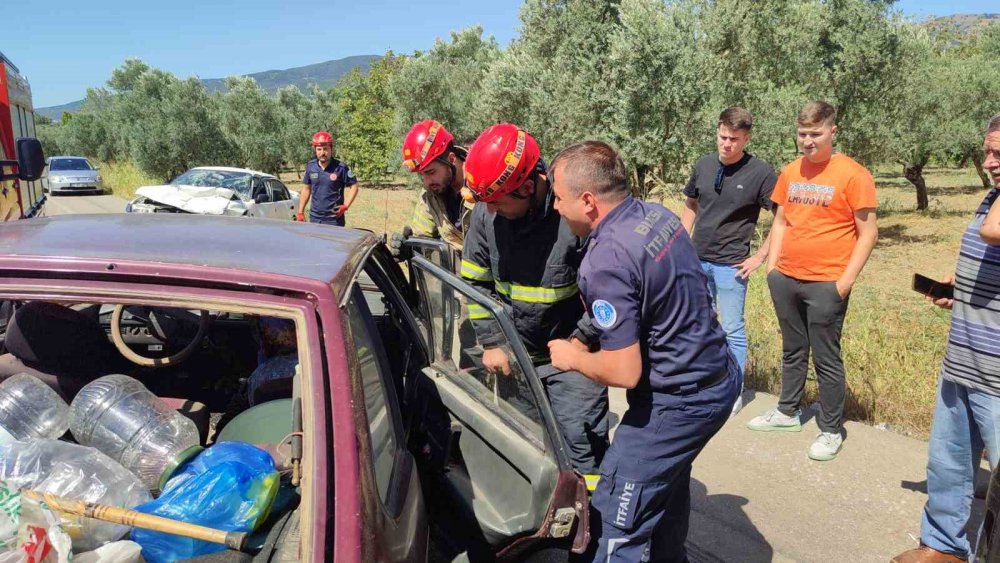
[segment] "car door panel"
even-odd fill
[[[292,220],[296,212],[295,203],[286,187],[278,180],[271,179],[267,181],[269,191],[274,207],[274,213],[273,218],[280,219]]]
[[[581,477],[573,472],[562,438],[541,384],[514,327],[501,305],[473,288],[452,273],[418,254],[411,261],[411,282],[415,284],[421,299],[421,322],[426,325],[433,362],[423,373],[452,426],[446,446],[445,489],[463,509],[474,516],[482,539],[500,556],[521,552],[542,539],[560,538],[575,551],[583,551],[589,539],[586,490]],[[503,348],[512,362],[510,375],[486,373],[481,364],[482,347],[470,325],[470,304],[480,316],[484,310],[498,325],[503,341],[491,338],[490,346]]]

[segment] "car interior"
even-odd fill
[[[289,319],[222,311],[190,311],[182,309],[48,301],[3,301],[0,307],[0,326],[3,330],[0,360],[0,382],[18,373],[29,373],[56,391],[68,404],[88,382],[107,374],[125,374],[143,383],[150,391],[196,424],[203,447],[219,441],[245,441],[270,452],[281,475],[280,489],[269,516],[250,540],[250,554],[231,551],[192,559],[200,561],[269,561],[278,549],[293,547],[277,539],[293,533],[298,520],[293,515],[299,502],[299,489],[292,484],[286,441],[293,431],[292,394],[297,356],[295,322]],[[73,440],[69,431],[62,439]]]

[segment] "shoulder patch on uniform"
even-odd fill
[[[602,299],[598,299],[593,302],[592,307],[593,318],[596,324],[602,328],[609,328],[614,325],[617,319],[617,311],[611,303]]]

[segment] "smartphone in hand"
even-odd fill
[[[940,282],[919,274],[914,274],[913,280],[912,289],[917,292],[935,299],[945,298],[950,299],[954,299],[954,287]]]

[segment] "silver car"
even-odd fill
[[[71,192],[103,192],[102,181],[97,169],[84,157],[72,156],[55,156],[47,159],[47,171],[42,183],[49,193],[53,195]]]

